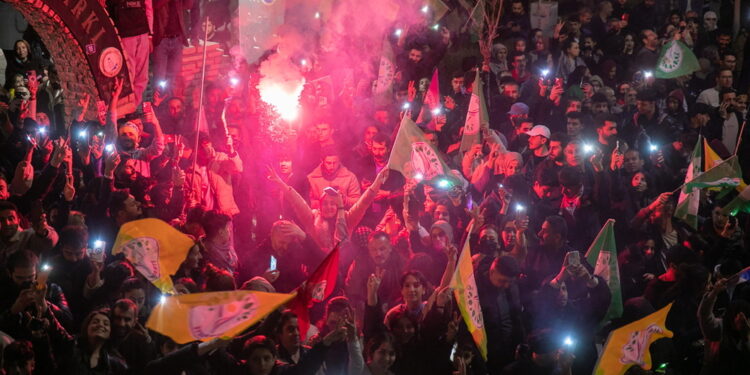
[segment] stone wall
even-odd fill
[[[85,93],[89,93],[92,98],[98,98],[98,91],[94,82],[94,77],[90,70],[81,47],[73,36],[69,28],[65,26],[60,18],[56,13],[40,0],[34,1],[15,1],[11,2],[24,16],[31,26],[37,31],[53,58],[64,91],[65,121],[67,125],[72,119],[72,110],[78,101]],[[90,106],[89,117],[96,118],[95,106]]]

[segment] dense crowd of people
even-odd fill
[[[486,60],[472,30],[471,7],[449,0],[446,18],[434,21],[428,7],[423,18],[408,25],[396,24],[383,35],[394,56],[392,90],[370,89],[378,77],[379,56],[337,76],[337,61],[323,37],[299,65],[307,82],[300,97],[301,118],[284,122],[259,92],[259,68],[275,51],[249,63],[232,47],[232,68],[201,91],[187,91],[179,78],[183,44],[199,44],[206,33],[211,41],[232,45],[230,6],[221,1],[105,1],[121,37],[130,76],[113,78],[109,103],[82,97],[68,122],[62,99],[67,95],[54,71],[66,61],[55,61],[21,16],[11,17],[16,41],[2,47],[7,64],[0,94],[0,320],[4,374],[463,374],[591,374],[609,332],[672,304],[666,327],[675,334],[650,346],[653,367],[633,365],[628,374],[745,374],[750,365],[750,284],[734,276],[750,264],[747,214],[729,215],[723,208],[740,193],[737,189],[701,189],[696,219],[675,211],[696,146],[725,160],[735,155],[743,172],[750,167],[747,119],[750,76],[747,34],[731,32],[732,1],[554,1],[561,18],[546,31],[532,27],[529,1],[507,0],[495,39],[488,43]],[[338,280],[332,296],[309,309],[313,325],[301,336],[298,315],[282,307],[237,337],[180,345],[144,325],[162,295],[123,255],[112,255],[112,247],[123,224],[143,218],[159,218],[191,237],[195,243],[173,279],[178,294],[239,290],[290,293],[304,282],[333,248],[340,250]],[[403,116],[412,118],[450,173],[427,181],[387,168]],[[487,340],[487,360],[483,359],[459,312],[450,284],[459,255],[468,241]],[[607,219],[614,219],[620,287],[617,295],[584,255]],[[663,45],[677,39],[698,57],[699,69],[679,78],[659,79],[654,74]],[[473,91],[480,86],[490,118],[480,143],[461,148]],[[434,69],[440,74],[440,107],[428,114],[426,99]],[[125,80],[129,80],[139,111],[117,113]],[[623,298],[622,315],[605,320],[612,298]]]

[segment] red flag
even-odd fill
[[[291,310],[298,316],[298,322],[301,342],[305,342],[307,338],[307,332],[310,326],[309,309],[314,302],[321,302],[328,298],[335,288],[338,274],[339,258],[339,245],[337,245],[327,256],[310,277],[301,285],[296,289],[297,295],[287,306]]]
[[[430,120],[426,127],[432,130],[436,130],[436,116],[441,115],[441,107],[438,72],[437,68],[435,68],[427,91],[425,95],[421,109],[416,122],[419,124],[425,121],[429,118]],[[424,110],[429,110],[430,112],[429,116],[425,116]]]

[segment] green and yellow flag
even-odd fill
[[[148,218],[125,223],[121,228],[112,249],[112,255],[124,253],[126,258],[132,263],[135,269],[164,293],[169,294],[174,294],[171,276],[175,274],[186,257],[194,243],[192,239],[163,221],[156,219]]]
[[[425,138],[422,130],[413,122],[409,116],[404,115],[391,151],[388,164],[388,168],[401,172],[406,178],[420,180],[429,181],[439,176],[449,175],[450,170],[431,143]]]
[[[182,344],[194,341],[208,341],[215,338],[226,337],[231,338],[249,327],[292,298],[295,294],[282,294],[240,290],[234,291],[199,293],[165,297],[152,311],[147,322],[146,327],[169,337],[177,343]]]
[[[594,375],[622,375],[631,367],[635,365],[639,366],[646,370],[650,370],[652,365],[649,347],[655,341],[663,337],[671,338],[674,334],[666,328],[665,320],[673,304],[669,305],[654,313],[611,332],[604,347],[603,354],[600,356],[594,371]]]
[[[618,261],[617,250],[615,240],[614,229],[615,219],[608,219],[589,248],[586,254],[586,258],[588,262],[594,269],[594,274],[604,279],[610,289],[611,295],[610,305],[606,314],[603,320],[605,322],[621,316],[623,311],[623,306]]]
[[[450,283],[450,286],[453,290],[460,311],[468,329],[483,358],[487,361],[487,336],[484,326],[483,316],[480,304],[471,256],[469,237],[468,235],[458,260],[457,266]],[[470,233],[473,223],[468,230]]]
[[[710,187],[726,188],[727,187],[736,188],[741,186],[744,189],[740,164],[737,156],[733,156],[718,164],[712,168],[689,180],[686,179],[683,190],[690,193],[698,189]]]
[[[484,90],[481,78],[478,69],[472,87],[472,92],[467,113],[460,146],[460,151],[462,154],[471,149],[472,145],[482,142],[481,137],[481,129],[489,129],[489,118],[486,101],[484,95]]]

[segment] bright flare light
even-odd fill
[[[651,78],[653,75],[654,74],[650,71],[645,71],[644,73],[644,77],[647,78]]]
[[[239,83],[239,79],[235,77],[231,77],[230,80],[230,84],[234,87],[238,85]]]
[[[525,207],[524,206],[520,204],[516,204],[515,209],[518,212],[524,211],[525,209]]]
[[[396,37],[400,37],[402,35],[403,31],[402,29],[396,29],[394,33]]]
[[[158,85],[163,89],[166,87],[167,83],[167,81],[166,80],[163,80],[159,81]]]
[[[572,345],[573,347],[574,342],[570,336],[566,336],[563,342],[565,346],[571,347]]]
[[[594,148],[592,145],[586,144],[583,147],[584,153],[588,153],[586,154],[593,152]]]
[[[105,147],[105,151],[110,152],[112,152],[114,149],[114,145],[112,144],[107,144]]]
[[[38,129],[37,127],[37,132],[43,134],[45,134],[47,131],[46,127],[39,127]]]
[[[437,182],[438,187],[444,189],[450,187],[450,181],[446,179],[442,179]]]
[[[543,69],[541,73],[543,77],[547,77],[547,76],[549,73],[549,69]]]
[[[79,135],[79,138],[83,139],[87,138],[87,130],[81,130],[78,135]]]
[[[434,24],[432,27],[432,29],[436,31],[439,30],[440,25],[438,24]]]
[[[302,66],[306,66],[307,65],[307,61],[306,59],[302,59],[300,62],[300,63]]]
[[[166,301],[166,297],[165,295],[161,295],[160,298],[159,302],[160,304],[164,304]]]
[[[428,5],[424,5],[421,9],[422,12],[424,13],[428,13],[429,9],[429,6]]]
[[[96,240],[95,242],[94,240],[94,247],[96,248],[100,248],[104,246],[104,241],[100,240]]]
[[[424,177],[422,173],[418,173],[414,175],[414,179],[418,181],[422,181],[424,178]]]
[[[314,16],[315,19],[319,19],[320,17],[320,13],[318,12],[316,12]]]
[[[655,144],[650,144],[649,146],[649,150],[652,152],[654,152],[658,150],[658,146],[654,145]]]
[[[286,121],[294,121],[299,115],[299,109],[298,100],[303,88],[302,84],[295,88],[291,92],[286,90],[281,84],[273,84],[266,87],[260,91],[261,99],[268,104],[272,106],[282,119]]]
[[[46,264],[43,264],[41,268],[43,271],[47,271],[51,268],[49,264],[45,263]]]
[[[438,107],[438,108],[433,109],[431,112],[433,116],[437,116],[441,114],[441,108]]]
[[[410,104],[407,102],[403,104],[402,107],[403,110],[408,110],[410,108]]]

